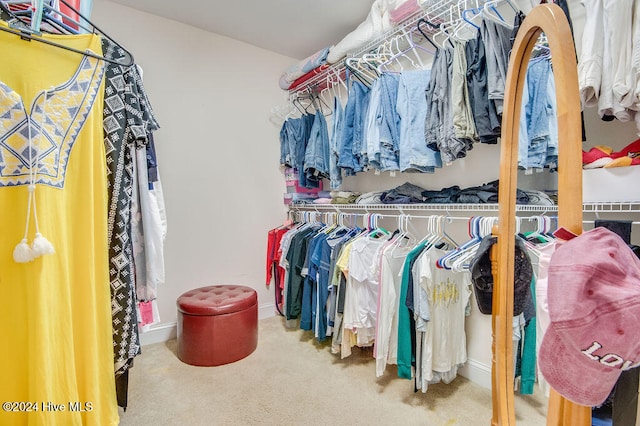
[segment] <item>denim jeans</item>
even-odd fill
[[[301,118],[289,118],[284,122],[280,132],[281,152],[281,156],[280,160],[281,164],[291,167],[296,167],[298,159],[297,154],[297,149],[298,145],[303,143],[304,134],[303,119]]]
[[[301,129],[302,127],[301,139],[297,143],[295,150],[296,150],[296,160],[294,168],[298,171],[299,185],[306,188],[315,188],[319,186],[318,181],[309,181],[306,176],[305,169],[305,159],[307,146],[313,125],[315,121],[315,115],[306,114],[301,117]]]
[[[342,134],[344,123],[344,112],[343,107],[339,98],[335,96],[334,101],[332,132],[329,141],[329,148],[330,152],[329,163],[329,167],[330,189],[338,189],[342,183],[342,173],[340,168],[338,165],[339,159],[338,142],[342,136]]]
[[[364,124],[369,102],[370,88],[359,82],[352,82],[356,89],[355,92],[355,103],[352,150],[354,169],[354,173],[360,172],[365,170],[365,157],[363,153],[366,149],[364,138]]]
[[[381,114],[380,131],[380,170],[385,171],[400,170],[398,156],[399,144],[400,134],[399,136],[400,119],[396,107],[397,102],[399,78],[396,74],[388,73],[383,73],[379,79],[381,83],[380,110]]]
[[[519,146],[518,150],[519,164],[520,168],[543,168],[550,163],[557,161],[557,124],[555,102],[555,87],[551,70],[551,66],[547,57],[531,60],[528,67],[521,114],[520,119]]]
[[[369,167],[379,170],[381,169],[380,158],[380,124],[381,118],[380,114],[381,94],[381,89],[382,79],[375,79],[370,90],[369,102],[364,125],[364,151],[367,155],[365,160]]]
[[[347,104],[345,108],[344,126],[338,149],[339,155],[338,166],[345,170],[347,175],[352,175],[363,170],[362,157],[364,118],[368,103],[369,88],[357,81],[352,81],[349,93]]]
[[[324,178],[329,178],[329,140],[327,124],[322,112],[316,112],[305,154],[304,167],[304,171],[308,181],[317,182]]]
[[[427,113],[427,102],[424,94],[430,80],[431,70],[413,70],[405,71],[400,74],[396,107],[400,119],[399,156],[399,164],[401,172],[420,172],[433,173],[435,167],[442,167],[440,153],[426,146],[423,126]]]

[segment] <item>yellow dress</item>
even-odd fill
[[[107,185],[102,123],[104,87],[103,80],[104,62],[35,41],[26,41],[0,30],[0,322],[2,329],[0,352],[0,403],[4,403],[0,415],[0,425],[118,425],[119,419],[115,394],[107,235]],[[37,228],[52,244],[56,253],[40,255],[25,264],[14,261],[14,248],[24,238],[27,220],[30,225],[26,237],[31,245]],[[101,54],[100,39],[95,34],[64,36],[50,36],[55,42]],[[37,211],[29,207],[29,182],[34,182]]]

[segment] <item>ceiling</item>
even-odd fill
[[[184,23],[207,31],[236,39],[292,58],[303,59],[324,48],[335,44],[364,21],[371,8],[373,0],[208,0],[111,0],[117,3],[142,11]]]

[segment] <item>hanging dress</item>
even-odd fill
[[[118,425],[118,414],[115,394],[107,237],[107,189],[105,151],[103,140],[103,62],[92,58],[34,41],[27,41],[1,31],[2,60],[0,64],[0,322],[3,326],[3,340],[0,352],[0,401],[26,402],[12,411],[0,410],[0,425]],[[99,37],[90,34],[44,36],[79,50],[102,53]],[[39,236],[45,237],[55,249],[54,253],[44,254],[33,244]]]

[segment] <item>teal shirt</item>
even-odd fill
[[[403,266],[400,293],[400,301],[398,309],[398,333],[397,366],[398,374],[399,378],[412,379],[412,372],[411,368],[414,361],[415,361],[411,343],[413,330],[410,325],[410,317],[411,313],[405,303],[411,270],[411,266],[412,260],[419,256],[429,242],[425,241],[411,250],[407,256]]]
[[[524,395],[529,395],[534,393],[534,388],[536,373],[536,318],[532,317],[525,327],[521,363],[521,380],[520,393]],[[535,278],[532,278],[531,285],[531,292],[535,307]]]

